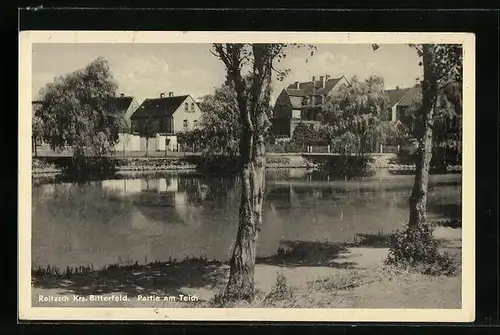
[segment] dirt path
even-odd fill
[[[256,265],[255,274],[255,284],[261,298],[254,303],[238,307],[262,307],[262,298],[274,288],[278,274],[284,275],[294,298],[279,302],[273,302],[273,307],[318,307],[341,308],[461,308],[461,277],[433,277],[401,272],[383,264],[388,252],[388,248],[357,247],[336,252],[336,258],[314,265],[263,260]],[[208,265],[194,261],[190,264],[153,267],[142,266],[120,273],[116,270],[83,276],[73,276],[69,279],[50,280],[46,279],[35,281],[32,290],[32,303],[34,307],[167,307],[207,307],[210,300],[223,288],[228,276],[228,265],[213,263]],[[459,260],[461,253],[461,229],[439,228],[435,230],[435,237],[442,241],[443,249],[454,254]],[[63,297],[68,301],[52,301]]]

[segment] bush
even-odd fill
[[[322,162],[323,169],[330,174],[334,176],[338,176],[350,178],[361,176],[367,176],[371,174],[370,164],[373,162],[373,158],[366,156],[345,156],[333,156],[329,158],[326,162]]]
[[[439,253],[438,247],[438,243],[433,236],[433,224],[425,223],[414,227],[406,225],[403,229],[396,231],[389,239],[389,254],[386,263],[406,270],[413,270],[422,274],[429,275],[455,275],[458,270],[456,265],[448,255]]]
[[[282,273],[278,273],[275,284],[274,284],[272,289],[265,297],[264,301],[268,302],[285,300],[292,299],[293,295],[292,291],[287,282],[286,278]]]

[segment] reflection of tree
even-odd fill
[[[186,192],[186,198],[188,203],[195,204],[208,203],[225,204],[229,200],[237,198],[238,194],[238,181],[237,177],[230,177],[226,176],[222,177],[212,176],[203,178],[191,176],[191,177],[180,178],[179,183],[179,188]]]

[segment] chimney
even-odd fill
[[[297,81],[293,84],[295,85],[295,89],[299,89],[299,82]]]
[[[123,93],[121,93],[120,96],[123,97],[126,95]]]
[[[325,88],[325,76],[320,76],[321,86],[321,88]]]
[[[174,97],[174,93],[173,92],[169,92],[169,97]]]
[[[165,97],[165,93],[160,93],[160,98],[164,98]]]

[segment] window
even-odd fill
[[[189,105],[187,102],[184,104],[185,109],[184,107],[185,111],[188,111]]]
[[[184,128],[188,128],[189,124],[188,125],[188,120],[183,120],[183,126]]]
[[[195,110],[195,106],[194,103],[191,103],[191,110],[194,111]]]
[[[194,120],[193,123],[193,127],[196,128],[197,128],[198,124],[198,120]]]

